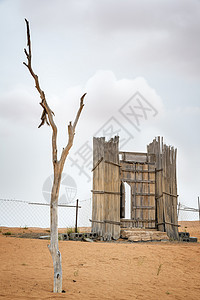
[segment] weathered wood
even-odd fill
[[[103,157],[100,158],[100,159],[93,168],[92,171],[94,171],[99,165],[103,160]]]
[[[152,193],[148,192],[150,193],[146,192],[148,193],[139,192],[138,193],[134,193],[135,196],[155,196],[155,193]],[[138,183],[142,183],[142,181],[138,181]]]
[[[93,174],[93,207],[92,220],[97,220],[98,222],[92,222],[92,230],[99,233],[103,238],[105,240],[118,239],[120,234],[119,226],[114,223],[108,222],[104,222],[104,220],[116,222],[120,222],[120,191],[119,168],[120,168],[119,161],[119,151],[118,149],[119,139],[117,136],[106,143],[105,138],[93,138],[93,166],[95,167],[99,159],[103,157],[103,159],[96,169],[94,169]]]
[[[119,225],[117,226],[121,225],[121,222],[120,222],[109,220],[100,221],[94,220],[89,219],[90,222],[93,223],[98,223],[103,224],[107,223],[117,225]]]
[[[158,172],[162,172],[163,171],[162,167],[161,169],[155,169],[156,174]]]
[[[132,207],[132,209],[155,209],[155,206],[134,206],[136,207]]]
[[[153,142],[149,145],[147,149],[149,154],[154,153],[156,156],[156,217],[157,215],[156,222],[157,226],[160,231],[166,231],[169,237],[176,239],[178,239],[178,231],[177,226],[173,225],[178,223],[177,210],[177,193],[176,170],[176,158],[177,150],[172,147],[163,144],[163,139],[158,138],[153,140]]]
[[[138,160],[132,161],[120,160],[120,164],[122,164],[120,166],[124,164],[127,165],[125,164],[132,165],[136,163],[140,163],[141,165],[145,165],[146,164],[146,160],[145,162],[141,162],[137,161]],[[153,162],[148,162],[148,164],[155,165],[155,163]]]
[[[150,192],[150,185],[155,186],[155,162],[149,162],[151,156],[155,156],[154,154],[150,155],[143,153],[143,158],[144,156],[143,162],[139,161],[138,162],[129,160],[131,157],[137,160],[137,153],[134,152],[134,154],[132,157],[130,152],[128,157],[129,161],[126,161],[127,157],[125,152],[123,156],[123,161],[120,159],[120,163],[123,167],[120,169],[121,179],[122,182],[127,182],[131,187],[131,219],[138,221],[136,226],[143,227],[155,227],[155,222],[148,222],[145,224],[139,221],[143,219],[148,219],[150,215],[151,220],[155,220],[155,188],[151,189],[154,193]],[[153,207],[154,215],[152,218],[148,209],[143,209],[143,207],[151,206],[149,204],[150,200],[151,201],[150,197],[152,197],[152,201],[154,202]],[[149,177],[151,173],[153,177]]]
[[[163,190],[163,194],[169,195],[169,196],[177,198],[178,196],[179,198],[179,195],[175,195],[171,193],[165,192]],[[171,179],[175,178],[173,177],[172,175]]]
[[[133,179],[126,178],[122,178],[121,180],[122,182],[137,183],[148,183],[152,184],[150,183],[155,184],[155,179],[154,181],[150,180],[139,180],[141,181],[137,180],[137,181]]]
[[[90,191],[94,194],[109,194],[120,195],[120,192],[108,191],[96,191],[92,190]]]
[[[157,223],[157,225],[166,224],[173,225],[174,226],[181,227],[181,225],[176,224],[169,222],[164,221],[166,222],[161,223]]]
[[[139,173],[155,173],[155,171],[146,171],[136,170],[136,171],[133,169],[122,169],[123,172],[127,172],[132,173],[132,172]]]
[[[121,165],[113,162],[111,161],[109,161],[105,160],[105,163],[111,164],[118,167],[121,167]]]
[[[129,219],[122,219],[121,222],[128,222],[132,223],[130,222],[135,223],[139,221],[140,222],[150,222],[151,224],[152,220],[144,219],[135,219],[137,220]],[[154,222],[156,221],[154,220],[153,220]]]
[[[114,236],[114,227],[109,223],[105,224],[104,220],[114,220],[119,217],[119,211],[121,219],[125,217],[125,190],[124,185],[125,181],[130,187],[131,191],[131,221],[123,220],[123,226],[154,228],[157,227],[158,230],[167,232],[170,237],[178,238],[177,226],[172,226],[177,223],[177,199],[176,166],[176,150],[172,147],[167,146],[163,144],[163,140],[159,137],[147,146],[147,153],[127,152],[120,152],[121,159],[119,164],[119,155],[116,161],[113,157],[113,144],[105,144],[105,139],[103,140],[104,153],[102,154],[104,158],[103,162],[104,168],[99,178],[98,175],[95,180],[102,180],[103,189],[93,187],[93,195],[95,200],[95,195],[102,195],[102,203],[104,203],[103,210],[100,202],[95,206],[94,211],[98,208],[98,211],[93,219],[104,223],[104,227],[100,225],[103,232],[105,233],[104,238],[107,239]],[[98,212],[103,213],[101,220],[98,217]],[[114,179],[118,177],[116,186]],[[116,197],[120,194],[120,202]],[[121,183],[119,192],[119,180]],[[120,172],[120,180],[119,179]]]
[[[148,185],[149,193],[149,200],[148,205],[151,206],[155,206],[156,208],[155,197],[155,184],[153,185],[154,184],[149,185],[151,184]],[[155,227],[155,221],[152,220],[155,220],[156,218],[156,213],[155,209],[153,210],[149,210],[148,213],[148,219],[153,221],[150,224],[149,226],[151,227]],[[150,172],[148,174],[148,179],[154,181],[155,181],[155,179],[156,173]],[[155,165],[153,166],[149,164],[148,165],[149,172],[150,171],[154,169],[155,171]]]

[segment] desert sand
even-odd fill
[[[67,292],[62,294],[55,294],[52,292],[53,286],[53,271],[52,260],[47,247],[49,241],[36,239],[24,238],[19,238],[3,235],[7,232],[14,234],[18,232],[41,232],[44,230],[38,229],[22,229],[1,228],[0,239],[0,299],[118,299],[122,300],[129,299],[187,299],[191,300],[200,299],[200,243],[159,242],[155,243],[151,242],[147,243],[113,243],[97,242],[89,243],[85,242],[59,241],[59,247],[62,255],[63,271],[63,289]],[[188,230],[191,234],[190,227],[193,228],[192,236],[200,237],[200,228],[199,223],[194,223],[190,222],[182,225],[181,231]]]

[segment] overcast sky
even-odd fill
[[[196,0],[105,0],[53,0],[0,0],[0,65],[1,69],[0,94],[0,198],[45,202],[42,191],[44,182],[52,174],[51,151],[51,128],[44,126],[38,130],[42,110],[39,104],[40,99],[28,70],[22,63],[26,59],[22,49],[26,46],[26,31],[24,17],[30,21],[33,61],[33,69],[39,76],[41,87],[45,92],[50,106],[55,113],[59,132],[59,149],[65,146],[67,141],[67,123],[74,119],[81,95],[86,92],[85,106],[79,122],[73,148],[70,153],[64,172],[72,177],[76,183],[78,199],[86,199],[91,197],[91,149],[93,135],[107,135],[109,130],[118,133],[121,139],[120,149],[131,151],[146,151],[146,145],[159,135],[164,137],[164,142],[178,148],[178,186],[179,200],[184,204],[196,207],[199,190],[200,174],[199,170],[200,162],[199,148],[200,110],[200,1]],[[127,118],[125,111],[128,100],[137,102],[136,95],[147,109],[146,114],[139,117],[139,121]],[[80,151],[88,150],[85,160],[81,160]]]

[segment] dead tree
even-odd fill
[[[38,128],[39,128],[46,123],[52,128],[52,158],[54,174],[54,179],[51,193],[50,214],[50,218],[51,240],[48,246],[50,252],[53,260],[54,274],[54,287],[53,291],[56,293],[62,293],[62,273],[61,254],[58,247],[58,201],[60,185],[61,181],[61,177],[65,162],[68,155],[69,151],[73,144],[76,126],[78,122],[81,112],[84,106],[84,98],[86,94],[83,95],[80,100],[80,105],[75,119],[73,123],[69,121],[68,130],[68,142],[65,148],[63,148],[59,161],[57,155],[57,127],[54,121],[54,113],[50,108],[47,102],[44,91],[40,87],[38,76],[34,72],[32,68],[32,64],[31,43],[30,35],[29,22],[25,19],[27,31],[27,49],[24,49],[25,54],[27,59],[27,63],[23,62],[30,72],[35,82],[35,86],[40,95],[41,100],[40,105],[42,106],[43,110],[41,118],[41,122]]]

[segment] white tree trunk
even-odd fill
[[[50,245],[48,246],[52,257],[54,270],[54,285],[53,292],[56,293],[61,293],[62,291],[62,263],[61,254],[58,247],[58,201],[60,185],[61,178],[61,174],[57,174],[57,168],[55,168],[54,171],[54,181],[52,189],[51,197],[50,214],[50,220],[51,240]]]
[[[49,246],[48,246],[52,257],[54,270],[54,287],[53,291],[56,293],[61,293],[62,291],[62,265],[61,254],[58,247],[58,205],[57,200],[51,202],[51,242]]]

